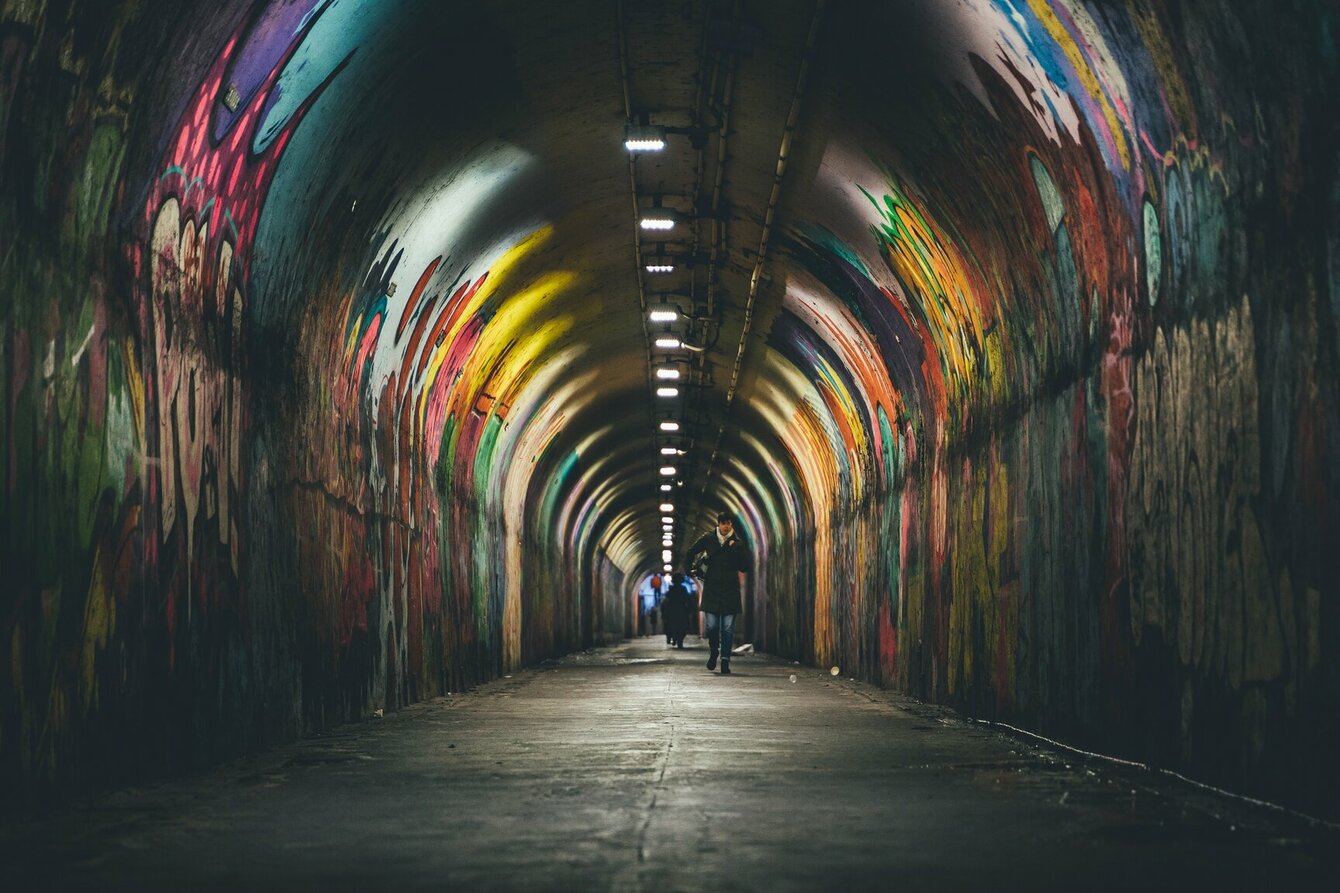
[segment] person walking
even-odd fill
[[[720,655],[722,675],[730,674],[731,649],[735,616],[741,612],[741,588],[745,576],[749,571],[749,557],[746,547],[734,530],[733,518],[729,514],[719,513],[716,528],[699,539],[689,548],[686,558],[686,565],[692,567],[699,556],[704,558],[706,565],[699,608],[705,613],[710,652],[707,668],[714,671]]]
[[[676,648],[683,649],[685,637],[689,629],[691,616],[696,608],[686,582],[684,573],[677,572],[672,575],[672,583],[667,592],[663,603],[662,614],[668,641]]]

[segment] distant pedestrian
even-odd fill
[[[689,629],[691,617],[696,611],[696,607],[686,582],[686,576],[682,573],[677,572],[672,575],[672,582],[663,601],[662,613],[666,632],[669,643],[681,650],[684,646],[684,639]]]
[[[741,590],[744,579],[750,568],[749,557],[746,547],[734,530],[733,518],[729,514],[722,513],[717,516],[717,529],[704,535],[689,548],[686,558],[688,566],[692,567],[700,555],[706,560],[700,606],[705,615],[710,652],[707,668],[714,671],[720,655],[722,675],[730,674],[731,650],[735,617],[741,612]]]

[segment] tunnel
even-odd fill
[[[1340,814],[1340,607],[1335,565],[1340,519],[1340,10],[1325,0],[888,0],[574,0],[567,2],[408,0],[8,0],[0,10],[0,770],[12,809],[183,773],[463,691],[637,635],[639,583],[684,565],[686,547],[729,513],[752,558],[735,637],[763,654],[978,718],[1333,820]]]

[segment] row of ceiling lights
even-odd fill
[[[690,319],[676,305],[660,303],[648,306],[648,321],[663,328],[652,344],[659,351],[699,351],[703,350],[685,341],[672,331],[674,326]],[[674,129],[646,124],[630,125],[625,130],[624,148],[632,154],[663,151],[667,146],[667,132]],[[661,207],[660,196],[655,196],[651,207],[642,209],[638,221],[640,230],[649,234],[669,234],[681,221],[681,216],[671,209]],[[678,384],[684,377],[679,367],[672,360],[652,366],[652,386],[657,399],[675,399],[681,395]],[[672,570],[675,518],[675,504],[665,501],[659,504],[663,532],[661,556],[666,573]],[[643,255],[645,272],[650,275],[670,274],[676,271],[675,259],[660,245],[656,254]],[[681,471],[675,464],[663,464],[659,470],[662,480],[658,489],[665,500],[682,482],[676,479]],[[659,443],[679,436],[681,424],[672,417],[659,420],[655,438]],[[686,451],[668,442],[658,450],[663,462],[686,455]]]

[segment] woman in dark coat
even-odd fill
[[[676,572],[672,577],[672,583],[662,604],[662,611],[666,634],[675,647],[682,649],[684,640],[690,626],[690,621],[694,606],[693,599],[685,582],[685,574]]]

